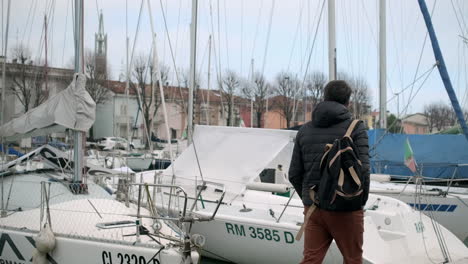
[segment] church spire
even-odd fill
[[[96,73],[106,75],[107,57],[107,34],[105,34],[104,29],[104,22],[102,10],[100,11],[99,20],[99,24],[98,33],[95,34],[95,59]]]

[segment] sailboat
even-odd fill
[[[192,201],[192,215],[201,218],[207,218],[217,211],[213,221],[194,223],[190,231],[202,235],[207,239],[202,252],[208,256],[237,263],[296,263],[300,261],[303,243],[294,239],[303,221],[303,208],[301,200],[295,195],[283,195],[291,191],[289,185],[264,182],[260,175],[263,170],[277,168],[280,163],[287,171],[296,132],[264,129],[223,127],[196,126],[193,138],[196,148],[193,144],[176,159],[168,169],[159,173],[147,172],[137,174],[136,178],[144,182],[153,182],[172,183],[172,168],[176,173],[175,183],[183,187]],[[390,197],[371,194],[365,207],[364,258],[367,263],[426,263],[432,259],[436,264],[446,261],[468,261],[468,248],[451,232],[419,211],[415,210],[405,203]],[[335,263],[342,261],[338,248],[333,245],[328,252],[326,262]],[[159,200],[164,200],[168,204],[168,193],[161,191],[156,194]],[[224,201],[218,206],[224,190]],[[212,182],[223,186],[213,186]]]
[[[451,179],[447,181],[447,186],[432,185],[423,176],[420,171],[413,177],[409,177],[406,183],[372,182],[370,192],[385,195],[399,199],[407,203],[416,209],[421,211],[432,218],[436,220],[455,234],[463,241],[468,241],[468,225],[464,222],[459,220],[468,217],[468,190],[464,188],[451,187],[458,169],[464,166],[457,163]],[[418,0],[419,6],[423,15],[430,39],[439,71],[445,88],[449,97],[466,140],[468,140],[468,130],[463,113],[453,88],[435,32],[430,15],[424,0]],[[386,94],[385,88],[381,93],[380,103],[381,105],[381,128],[386,128],[386,109],[386,99],[384,95]],[[395,143],[398,141],[398,134],[393,138]],[[377,150],[379,142],[375,142],[374,148]],[[380,174],[372,176],[382,178]],[[390,178],[389,174],[386,178]]]
[[[82,63],[81,59],[83,31],[83,1],[75,0],[75,75],[72,82],[67,89],[50,98],[43,104],[29,111],[22,116],[0,126],[0,135],[8,141],[18,138],[69,130],[75,134],[75,153],[72,160],[68,154],[46,145],[0,167],[1,183],[0,240],[0,261],[7,263],[102,263],[137,263],[141,264],[184,263],[198,263],[199,255],[195,246],[191,243],[190,238],[181,226],[168,221],[152,209],[155,202],[142,201],[141,194],[135,199],[129,199],[129,194],[125,192],[115,195],[99,183],[92,182],[82,175],[84,171],[94,176],[93,179],[105,178],[113,173],[102,168],[93,168],[82,164],[81,144],[82,136],[94,122],[95,104],[85,89],[86,78],[82,73]],[[54,170],[30,171],[20,174],[14,173],[9,169],[34,157],[40,157]],[[128,189],[128,175],[120,175],[117,187],[121,189]],[[135,186],[139,194],[144,192],[148,185]],[[184,225],[183,212],[177,220]],[[175,186],[157,186],[161,188],[179,188]]]
[[[283,184],[263,182],[260,174],[266,169],[273,169],[281,165],[287,171],[296,132],[264,129],[200,126],[196,126],[192,139],[192,143],[166,170],[157,172],[142,172],[135,177],[142,182],[175,183],[185,188],[192,202],[191,211],[192,216],[203,218],[216,214],[212,221],[194,223],[191,228],[191,232],[203,235],[207,239],[202,252],[208,256],[235,263],[296,263],[300,261],[304,242],[294,239],[303,221],[303,205],[296,195],[287,194],[291,192],[289,184]],[[435,263],[468,262],[468,248],[452,233],[435,221],[403,202],[390,197],[371,194],[365,208],[363,258],[366,263]],[[332,263],[342,262],[342,256],[334,243],[328,252],[325,262]],[[178,204],[177,199],[167,199],[170,194],[159,190],[156,195],[168,207],[173,203]],[[335,61],[335,48],[330,48],[331,61]],[[329,1],[329,6],[334,7],[334,1]],[[331,72],[336,69],[332,63]]]

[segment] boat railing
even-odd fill
[[[220,190],[221,194],[219,200],[218,198],[217,204],[213,213],[209,218],[203,220],[209,221],[213,220],[215,217],[220,207],[223,202],[226,192],[225,185],[220,183],[209,181],[204,180],[200,186],[197,186],[198,191],[197,192],[194,203],[192,205],[190,212],[193,212],[198,201],[201,201],[203,206],[203,199],[201,195],[201,193],[206,187],[210,186],[214,187],[215,190]]]
[[[134,186],[138,188],[137,202],[137,218],[145,218],[171,220],[181,222],[210,221],[214,219],[223,201],[226,192],[223,184],[213,182],[205,181],[202,186],[214,186],[221,189],[221,194],[219,198],[212,214],[208,217],[195,217],[192,213],[197,202],[199,201],[204,202],[199,193],[188,213],[188,195],[184,188],[178,185],[164,184],[136,183],[129,184],[130,186]],[[166,188],[170,189],[170,194],[174,193],[179,196],[182,195],[183,203],[180,211],[171,210],[169,206],[167,210],[170,216],[159,215],[155,213],[151,215],[142,215],[139,213],[141,207],[146,207],[151,213],[153,209],[159,207],[154,203],[155,193],[154,191],[152,196],[149,188],[153,188],[153,190],[161,188]],[[163,203],[158,206],[163,208]],[[144,202],[145,197],[147,201]]]
[[[287,203],[285,205],[280,215],[277,219],[276,222],[279,223],[284,213],[289,206],[290,203],[295,193],[295,189],[293,189],[293,191],[290,196]]]

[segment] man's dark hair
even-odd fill
[[[352,92],[352,88],[348,85],[346,81],[342,80],[334,80],[332,81],[331,81],[325,86],[324,91],[324,100],[327,101],[333,101],[346,105],[349,103]]]

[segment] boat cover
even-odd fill
[[[75,74],[72,83],[63,91],[51,97],[45,102],[37,107],[29,111],[23,115],[8,122],[0,127],[0,135],[6,138],[7,141],[12,141],[20,138],[41,135],[70,129],[78,131],[87,132],[94,122],[95,118],[95,103],[85,88],[86,78],[84,74]]]
[[[197,156],[204,180],[213,182],[224,183],[226,190],[233,193],[240,193],[245,190],[246,184],[253,182],[263,169],[277,165],[271,164],[274,160],[279,164],[283,165],[284,171],[288,170],[291,155],[282,155],[283,151],[290,153],[296,133],[296,131],[250,128],[207,126],[197,125],[195,129],[193,137],[193,142],[164,172],[165,175],[172,175],[172,168],[174,168],[176,178],[195,179],[201,180],[200,171],[197,162]],[[285,157],[282,159],[277,157]]]
[[[408,138],[414,154],[414,157],[424,177],[445,179],[456,178],[468,178],[468,142],[463,135],[413,135],[385,133],[383,130],[369,130],[369,137],[371,161],[371,171],[374,173],[379,173],[404,176],[412,176],[413,174],[404,164],[404,145],[407,138]]]

